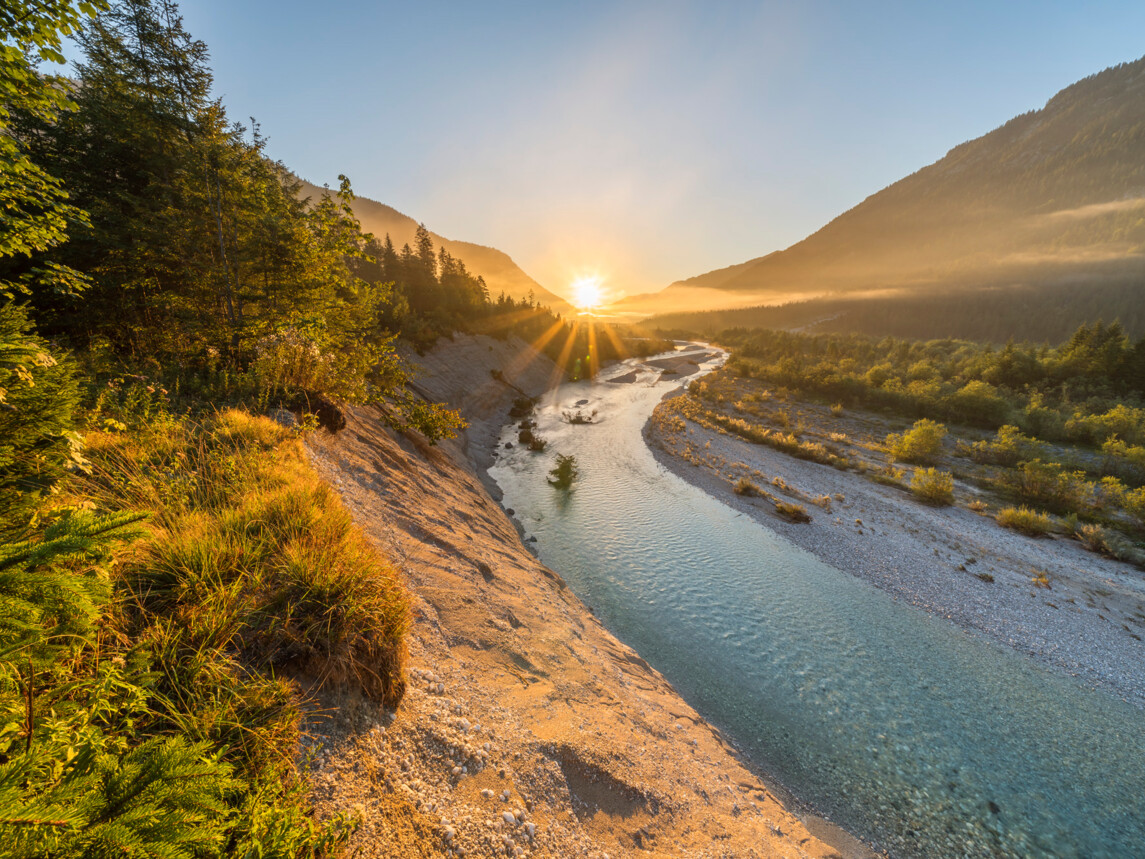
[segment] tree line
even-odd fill
[[[766,380],[775,385],[852,405],[889,409],[908,416],[940,419],[995,429],[1010,423],[1043,440],[1071,440],[1100,445],[1110,434],[1097,427],[1119,423],[1112,418],[1102,423],[1104,414],[1127,415],[1128,424],[1119,430],[1123,441],[1145,432],[1145,338],[1131,340],[1118,323],[1080,325],[1060,347],[1009,342],[1001,350],[987,344],[951,339],[923,341],[894,338],[732,329],[722,332],[717,339],[735,350],[729,366],[742,376]]]

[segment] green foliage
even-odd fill
[[[696,396],[704,396],[709,390],[708,386],[698,387],[695,381],[689,388],[689,399],[684,405],[684,411],[687,417],[705,426],[734,434],[752,443],[764,445],[796,457],[839,467],[846,467],[846,460],[834,455],[818,442],[801,440],[795,432],[780,432],[743,419],[723,414],[715,410],[702,407]]]
[[[579,476],[579,472],[574,455],[557,454],[556,465],[549,472],[548,482],[557,489],[568,490]]]
[[[297,693],[276,675],[285,669],[306,671],[322,684],[351,684],[391,706],[401,694],[408,598],[395,574],[356,531],[332,492],[310,471],[292,433],[266,419],[229,409],[202,427],[160,412],[149,426],[124,411],[132,430],[90,434],[90,470],[68,482],[78,506],[43,512],[33,539],[0,545],[0,763],[0,834],[12,856],[315,856],[336,848],[348,835],[345,819],[320,825],[308,816],[305,791],[290,755],[299,735]],[[127,553],[113,551],[113,541],[141,536],[139,510],[150,512],[152,525]],[[94,505],[121,512],[97,516],[81,508]]]
[[[192,677],[202,670],[183,654],[217,653],[219,659],[241,640],[244,662],[267,671],[293,667],[335,684],[351,684],[391,707],[402,695],[403,638],[407,623],[408,598],[396,572],[378,561],[331,490],[308,467],[297,441],[290,441],[288,431],[269,420],[229,408],[206,425],[180,424],[153,435],[93,434],[91,441],[92,474],[85,481],[92,496],[104,504],[153,508],[158,529],[121,573],[141,609],[133,636],[160,641],[174,662],[168,673]],[[255,690],[256,699],[275,692]],[[219,702],[223,708],[248,706]]]
[[[929,467],[915,470],[912,476],[910,486],[912,493],[921,500],[927,503],[937,505],[949,505],[953,503],[954,497],[953,492],[954,482],[952,473]]]
[[[1024,432],[1046,441],[1069,439],[1099,445],[1114,434],[1134,445],[1145,430],[1145,339],[1131,344],[1120,325],[1083,325],[1058,349],[1011,343],[999,351],[982,344],[954,340],[914,341],[886,337],[880,340],[853,335],[813,335],[783,331],[725,330],[717,338],[735,350],[729,368],[738,375],[836,402],[892,411],[902,415],[996,427],[1015,424]]]
[[[915,463],[931,463],[941,454],[943,441],[947,434],[945,426],[929,419],[919,419],[911,429],[901,434],[889,434],[885,440],[890,454],[894,460]]]
[[[973,380],[966,383],[963,387],[946,398],[946,403],[953,420],[968,424],[987,426],[997,426],[1009,418],[1010,407],[1007,401],[994,386],[984,380]]]
[[[1025,506],[1017,507],[1006,507],[999,511],[995,520],[1002,526],[1018,531],[1026,535],[1035,537],[1047,534],[1052,530],[1053,522],[1047,514],[1031,509]]]
[[[970,456],[975,462],[993,464],[1014,468],[1020,461],[1036,459],[1046,447],[1044,443],[1023,434],[1018,427],[1011,425],[1004,425],[997,431],[995,439],[988,441],[984,440],[975,442],[970,448]]]
[[[62,652],[90,644],[103,605],[110,593],[108,581],[101,565],[106,562],[111,538],[128,536],[124,529],[143,518],[140,514],[127,513],[98,518],[86,513],[68,513],[30,540],[0,544],[0,653],[24,661],[37,670],[51,664]]]
[[[1065,423],[1065,432],[1069,439],[1096,445],[1100,445],[1113,438],[1119,438],[1130,444],[1138,444],[1145,443],[1145,407],[1134,408],[1119,402],[1103,414],[1086,414],[1078,411]]]
[[[41,75],[38,69],[40,61],[65,62],[61,48],[62,37],[74,35],[85,18],[108,6],[104,0],[77,3],[72,0],[43,0],[39,2],[7,2],[0,10],[0,213],[0,296],[12,300],[16,294],[31,294],[36,288],[71,295],[86,286],[84,277],[70,268],[50,261],[32,265],[26,261],[65,242],[70,224],[85,224],[87,214],[69,202],[69,194],[61,180],[30,157],[27,146],[13,127],[23,120],[44,124],[55,122],[61,111],[71,106],[66,82],[58,77]]]
[[[0,539],[12,538],[20,534],[39,499],[56,484],[68,467],[82,467],[81,442],[73,430],[74,412],[78,402],[78,391],[71,362],[55,358],[44,341],[33,335],[21,309],[11,304],[0,305]]]
[[[1090,497],[1094,490],[1094,484],[1086,480],[1085,472],[1079,471],[1068,471],[1059,464],[1036,460],[1021,463],[1017,469],[1007,471],[998,478],[1002,486],[1020,501],[1056,512],[1083,511],[1088,506]]]
[[[0,832],[10,856],[71,856],[132,854],[161,857],[190,857],[220,849],[229,814],[225,796],[239,787],[228,766],[211,757],[209,746],[189,744],[180,738],[139,738],[131,728],[148,717],[146,690],[121,670],[122,658],[88,667],[86,657],[96,647],[110,589],[107,574],[112,540],[133,536],[129,526],[143,517],[129,513],[99,518],[82,513],[65,516],[32,541],[0,545],[0,649],[6,660],[0,673]]]
[[[189,744],[181,738],[154,738],[120,756],[102,751],[90,741],[66,748],[50,740],[0,767],[0,829],[11,857],[72,857],[130,855],[168,859],[178,859],[221,854],[229,823],[226,796],[242,786],[231,774],[231,768],[210,757],[209,744]],[[68,761],[58,775],[59,761]]]
[[[1137,445],[1131,445],[1115,437],[1111,437],[1102,444],[1103,459],[1102,464],[1102,470],[1104,474],[1119,477],[1137,484],[1145,484],[1145,446]]]
[[[1145,487],[1140,487],[1125,494],[1123,503],[1125,511],[1134,519],[1136,526],[1140,529],[1145,529]]]

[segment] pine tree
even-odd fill
[[[40,75],[37,65],[42,61],[65,62],[61,50],[61,37],[75,33],[88,13],[107,6],[102,0],[86,3],[69,0],[41,0],[37,2],[8,2],[0,10],[0,107],[0,246],[0,299],[46,292],[73,294],[87,285],[82,275],[66,265],[42,259],[42,255],[66,241],[69,226],[86,223],[85,212],[73,203],[61,179],[31,157],[27,129],[42,128],[56,122],[61,112],[72,107],[67,84],[61,77]]]

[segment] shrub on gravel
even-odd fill
[[[893,460],[912,463],[931,464],[941,452],[942,444],[947,432],[945,425],[929,419],[921,419],[915,423],[911,429],[901,434],[891,434],[886,437],[886,445]]]
[[[1046,514],[1023,506],[1018,508],[1008,507],[1000,510],[995,520],[1004,527],[1010,528],[1028,536],[1042,536],[1052,531],[1052,519]]]
[[[916,469],[911,480],[911,491],[918,498],[927,503],[939,506],[951,505],[954,499],[953,492],[954,482],[952,473],[929,467],[924,469]]]

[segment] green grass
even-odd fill
[[[59,681],[60,689],[87,689],[107,666],[117,666],[133,705],[109,703],[101,735],[119,749],[148,748],[157,737],[173,737],[218,763],[212,779],[232,778],[228,804],[215,831],[229,853],[317,857],[335,849],[348,832],[345,819],[319,823],[310,818],[306,781],[295,759],[300,733],[303,690],[351,690],[392,708],[402,698],[410,599],[397,571],[364,539],[336,494],[308,466],[300,438],[267,419],[230,408],[199,422],[167,416],[129,431],[91,432],[86,436],[90,473],[73,478],[61,499],[70,509],[147,512],[143,535],[115,551],[110,570],[111,599],[99,617],[99,646],[78,649]]]
[[[39,523],[26,541],[0,543],[0,647],[20,657],[0,664],[0,833],[13,856],[155,855],[323,857],[337,851],[351,830],[348,819],[313,820],[307,780],[297,761],[304,689],[348,689],[392,708],[404,692],[405,637],[410,601],[397,573],[356,529],[336,494],[309,468],[299,437],[266,419],[232,408],[196,422],[159,410],[141,417],[93,414],[85,452],[90,470],[73,476],[37,511]]]

